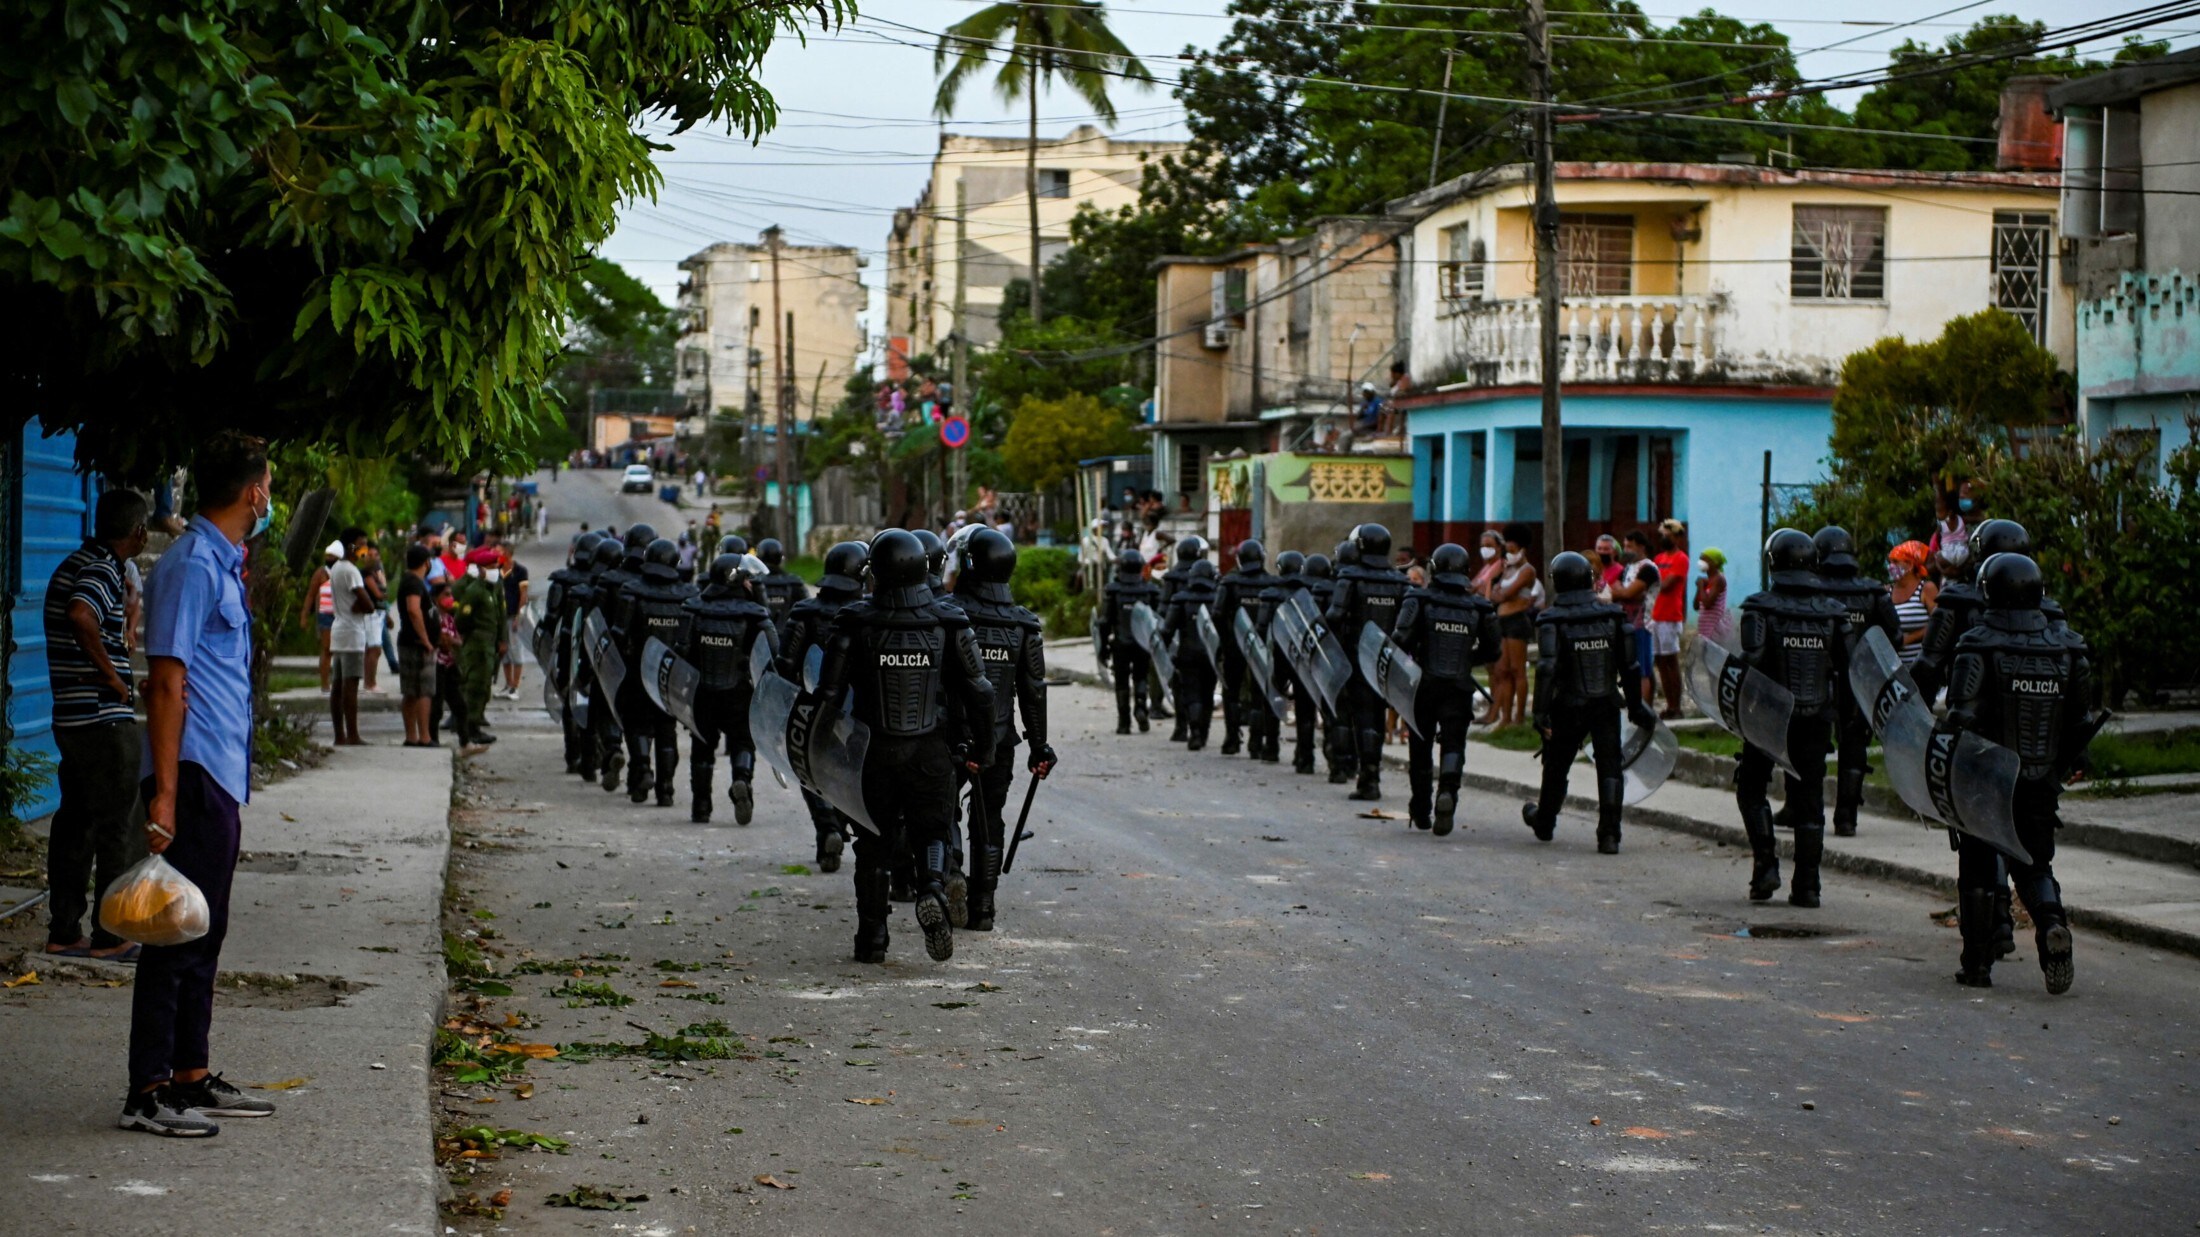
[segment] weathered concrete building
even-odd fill
[[[800,426],[836,406],[866,344],[861,318],[869,298],[858,273],[866,261],[851,247],[782,244],[779,251],[778,296],[782,319],[778,325],[779,355],[775,356],[773,258],[767,240],[752,244],[722,241],[682,261],[678,302],[682,323],[674,388],[685,397],[691,420],[724,412],[748,419],[760,411],[766,424],[776,421],[775,385],[783,379],[794,389],[794,420]],[[701,424],[683,426],[682,434],[700,434]]]

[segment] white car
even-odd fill
[[[650,466],[637,463],[626,466],[621,483],[622,493],[648,493],[654,486],[654,476]]]

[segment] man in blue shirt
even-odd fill
[[[185,532],[163,556],[147,581],[144,613],[149,671],[145,758],[146,844],[196,885],[208,901],[211,927],[204,937],[180,945],[143,948],[133,995],[129,1058],[130,1091],[119,1125],[170,1136],[205,1137],[219,1132],[213,1117],[269,1117],[274,1105],[245,1095],[208,1069],[213,992],[240,842],[239,805],[248,799],[253,715],[250,681],[251,619],[245,588],[245,541],[265,531],[272,511],[271,477],[265,441],[226,431],[198,449],[191,468],[199,505]]]
[[[103,492],[95,510],[93,536],[61,563],[47,583],[43,614],[62,798],[53,819],[48,851],[50,924],[46,953],[64,956],[89,956],[123,962],[134,961],[138,949],[95,922],[89,939],[81,934],[91,889],[104,889],[144,854],[138,842],[138,778],[142,741],[133,705],[136,692],[125,633],[127,608],[124,564],[145,548],[149,505],[141,495],[121,489]]]

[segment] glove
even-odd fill
[[[1646,705],[1638,702],[1630,707],[1628,715],[1631,722],[1639,728],[1645,730],[1654,729],[1657,722],[1656,714]]]
[[[982,745],[972,744],[963,754],[964,767],[973,774],[981,772],[994,761],[995,753],[994,747],[990,742]]]
[[[1056,754],[1050,745],[1042,743],[1035,746],[1029,756],[1027,763],[1027,771],[1041,779],[1047,778],[1057,762]]]
[[[1968,731],[1976,728],[1977,720],[1971,710],[1955,709],[1947,712],[1941,724],[1944,728],[1957,731]]]

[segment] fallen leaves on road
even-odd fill
[[[1403,818],[1399,814],[1388,812],[1378,808],[1358,813],[1359,818],[1381,820],[1395,820]]]
[[[783,1183],[770,1174],[760,1174],[753,1178],[756,1184],[779,1190],[793,1190],[797,1187],[790,1183]]]
[[[882,1097],[850,1097],[846,1102],[853,1104],[869,1106],[876,1106],[887,1105],[890,1101]]]
[[[39,985],[41,981],[37,971],[33,970],[0,985],[0,988],[13,989],[28,985]]]
[[[247,1086],[257,1089],[272,1091],[287,1091],[296,1089],[305,1085],[310,1081],[310,1077],[296,1077],[277,1081],[248,1083]]]
[[[659,983],[659,988],[680,988],[693,989],[699,987],[697,983],[683,979],[672,978],[663,980]]]
[[[1641,1126],[1626,1127],[1621,1132],[1626,1136],[1651,1140],[1662,1140],[1672,1137],[1669,1133],[1653,1127]]]
[[[535,1086],[530,1082],[523,1082],[514,1088],[513,1094],[517,1100],[531,1100],[535,1093]]]
[[[561,1053],[557,1045],[541,1043],[503,1043],[490,1045],[487,1050],[522,1056],[537,1060],[557,1058]]]

